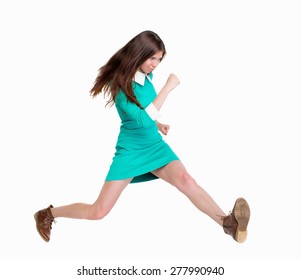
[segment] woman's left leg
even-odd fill
[[[222,209],[218,205],[210,195],[200,186],[197,183],[189,174],[184,166],[180,160],[176,160],[152,172],[153,174],[174,186],[180,191],[185,194],[196,207],[202,212],[206,214],[216,222],[223,227],[223,221],[222,217],[225,217],[226,215]]]
[[[201,211],[206,214],[223,227],[225,233],[231,235],[233,239],[240,243],[245,242],[247,235],[247,227],[250,216],[250,209],[247,201],[243,198],[238,198],[235,203],[232,212],[227,216],[213,199],[203,188],[199,186],[193,178],[189,175],[184,166],[179,160],[170,163],[165,166],[158,169],[152,172],[158,177],[161,178],[174,186],[188,197],[195,206]]]

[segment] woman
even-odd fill
[[[231,213],[227,216],[223,211],[205,190],[199,186],[186,170],[184,166],[177,156],[163,139],[159,131],[166,136],[170,127],[157,121],[160,110],[168,95],[179,83],[177,76],[171,73],[161,91],[157,94],[152,84],[153,72],[167,53],[163,42],[157,34],[151,31],[144,31],[137,35],[111,57],[106,64],[99,69],[99,73],[90,94],[94,97],[102,92],[109,97],[107,104],[115,104],[116,108],[121,120],[120,132],[117,141],[115,154],[99,196],[93,204],[76,203],[69,205],[54,208],[52,205],[35,213],[36,226],[40,235],[47,243],[50,239],[51,227],[54,219],[60,217],[95,220],[101,219],[108,214],[125,188],[130,183],[136,183],[160,178],[174,186],[189,198],[194,205],[202,212],[206,214],[221,226],[227,234],[231,235],[237,242],[244,242],[247,235],[247,227],[250,216],[250,209],[245,199],[241,198],[237,199]]]

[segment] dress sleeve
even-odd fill
[[[151,103],[145,108],[145,110],[149,116],[150,116],[152,120],[157,120],[161,115],[161,114],[154,105],[155,104]]]
[[[123,114],[128,118],[137,121],[138,124],[144,127],[149,127],[147,126],[153,125],[154,119],[158,118],[159,112],[151,102],[145,109],[142,109],[134,103],[131,102],[127,100],[126,95],[122,91],[116,96],[115,103],[116,107],[120,109]]]

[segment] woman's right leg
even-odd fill
[[[105,182],[99,195],[96,201],[92,204],[80,203],[76,203],[64,206],[53,208],[51,208],[51,212],[54,218],[62,217],[80,219],[96,220],[101,219],[107,215],[113,207],[120,196],[122,192],[130,182],[132,179],[123,180],[109,181]]]
[[[76,203],[64,206],[57,207],[55,208],[51,205],[47,208],[41,210],[35,213],[34,217],[36,221],[36,227],[38,232],[44,241],[48,242],[50,239],[52,224],[55,218],[63,217],[67,218],[84,219],[94,220],[101,219],[107,215],[113,207],[120,196],[122,192],[130,182],[132,179],[123,180],[109,181],[105,182],[99,195],[95,202],[92,204],[80,203]]]

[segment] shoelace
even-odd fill
[[[229,211],[228,215],[224,216],[218,215],[216,215],[222,219],[220,220],[223,220],[227,217],[231,215],[232,211]]]
[[[52,217],[47,216],[44,220],[43,223],[44,225],[49,224],[50,225],[50,229],[52,229],[52,224],[53,222],[56,223],[56,220]]]

